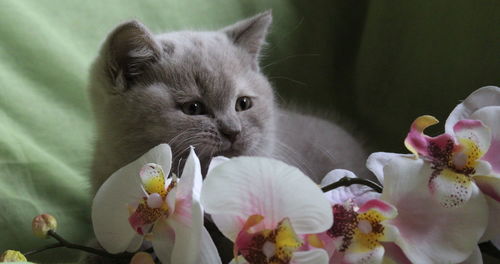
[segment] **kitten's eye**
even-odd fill
[[[252,107],[252,102],[251,98],[244,96],[242,97],[240,97],[237,99],[235,107],[236,111],[243,111],[247,110]]]
[[[206,114],[206,110],[204,106],[201,102],[195,101],[196,102],[191,102],[185,103],[181,105],[181,108],[184,113],[188,115],[202,115]]]

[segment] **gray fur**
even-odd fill
[[[336,124],[311,116],[304,115],[281,109],[276,105],[272,87],[258,66],[258,57],[272,19],[270,12],[265,12],[217,31],[205,32],[185,31],[154,35],[140,22],[130,21],[119,25],[108,37],[91,69],[90,92],[97,123],[97,135],[92,172],[93,188],[94,192],[116,170],[134,160],[153,147],[161,143],[170,143],[174,156],[174,171],[181,167],[190,145],[194,146],[205,170],[211,157],[218,155],[230,156],[246,155],[275,157],[298,167],[317,182],[329,171],[335,168],[347,168],[364,176],[365,154],[355,139]],[[199,101],[205,104],[208,110],[206,115],[186,115],[178,106],[189,101]],[[253,105],[249,110],[239,112],[235,110],[236,99],[241,96],[252,97]],[[231,256],[230,245],[229,250],[221,255],[225,258]],[[233,144],[229,135],[234,135]]]
[[[318,182],[325,173],[334,168],[345,168],[364,173],[364,153],[354,139],[339,126],[321,119],[280,109],[276,106],[272,87],[258,67],[258,56],[271,21],[271,12],[265,12],[218,31],[206,32],[185,31],[154,35],[140,22],[131,21],[120,24],[108,37],[91,69],[90,92],[97,123],[97,136],[92,173],[94,191],[116,170],[132,161],[157,144],[171,143],[175,159],[174,164],[180,164],[190,145],[194,145],[204,168],[213,155],[235,156],[240,155],[254,155],[269,156],[283,160],[302,169],[305,173]],[[196,100],[201,101],[207,106],[208,114],[192,116],[184,114],[178,106],[183,103]],[[250,96],[253,100],[253,107],[245,111],[237,112],[234,107],[238,96]],[[237,133],[236,141],[232,144],[225,135],[227,130]]]

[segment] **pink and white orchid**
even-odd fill
[[[304,235],[319,233],[324,231],[331,227],[333,218],[330,204],[325,198],[319,187],[299,170],[276,160],[258,157],[240,157],[221,162],[217,166],[213,166],[206,177],[201,197],[202,204],[211,215],[214,222],[224,235],[234,242],[235,263],[328,263],[327,253],[322,249],[315,248],[308,250],[302,250]]]
[[[141,247],[144,239],[151,241],[155,253],[163,263],[221,263],[216,248],[203,224],[203,210],[199,202],[202,184],[201,168],[198,159],[192,147],[186,162],[180,179],[170,174],[172,153],[170,147],[166,144],[161,144],[152,149],[141,157],[112,174],[97,192],[92,205],[92,221],[96,237],[103,248],[111,253],[118,253],[126,251],[135,252]]]
[[[325,195],[331,204],[334,217],[334,222],[331,228],[318,236],[322,244],[329,254],[330,260],[329,264],[340,263],[382,263],[384,257],[387,258],[384,244],[395,241],[398,235],[398,231],[396,227],[388,224],[388,220],[394,219],[397,215],[397,209],[393,206],[379,199],[380,194],[375,192],[369,187],[362,185],[352,185],[348,187],[340,187],[325,193]],[[323,186],[333,183],[344,177],[354,178],[356,177],[352,172],[340,169],[336,169],[328,173],[321,182]]]
[[[488,195],[487,199],[490,210],[490,223],[482,241],[486,241],[492,239],[493,244],[500,249],[500,225],[497,223],[500,218],[500,184],[498,179],[500,174],[500,88],[493,86],[487,86],[479,89],[468,96],[463,102],[456,106],[447,119],[445,125],[445,129],[447,133],[451,133],[455,124],[462,120],[467,119],[478,120],[491,129],[491,142],[487,151],[480,159],[486,161],[491,165],[492,171],[492,175],[486,176],[475,177],[475,182],[482,191],[484,193]]]
[[[409,260],[414,263],[459,263],[469,258],[477,249],[477,243],[485,231],[488,220],[488,208],[485,198],[475,184],[471,185],[470,195],[467,202],[458,207],[443,207],[432,195],[428,190],[428,178],[435,170],[432,164],[422,159],[414,159],[413,155],[405,155],[390,153],[374,153],[368,159],[367,166],[378,178],[383,183],[384,189],[380,199],[395,206],[398,211],[398,216],[386,222],[398,228],[399,233],[395,241]]]
[[[428,178],[428,185],[431,192],[440,202],[443,206],[448,207],[461,206],[469,200],[474,182],[478,179],[486,178],[488,180],[479,180],[482,182],[490,182],[494,184],[487,187],[495,186],[495,182],[500,185],[500,179],[491,173],[491,166],[487,161],[480,160],[488,150],[491,140],[491,130],[478,120],[460,120],[453,127],[453,134],[446,133],[435,137],[430,137],[422,133],[424,129],[438,122],[433,116],[421,116],[412,123],[410,131],[405,140],[405,146],[418,157],[422,156],[425,160],[431,164],[432,170],[431,174],[423,176]]]

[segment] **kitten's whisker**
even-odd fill
[[[284,62],[290,59],[301,57],[317,57],[321,55],[319,54],[298,54],[294,55],[290,55],[285,57],[281,59],[276,60],[261,67],[262,71],[263,70],[268,67],[274,65]]]

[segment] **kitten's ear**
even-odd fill
[[[270,25],[272,21],[272,14],[271,9],[255,16],[238,22],[221,30],[234,42],[234,44],[244,49],[257,59],[257,57],[261,48],[264,43],[267,32]]]
[[[106,65],[107,72],[112,83],[117,91],[122,91],[128,88],[143,72],[145,67],[159,60],[161,53],[161,48],[159,44],[154,38],[153,34],[141,23],[135,20],[131,20],[120,25],[108,36],[102,50]]]

